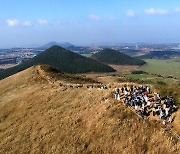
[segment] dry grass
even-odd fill
[[[116,70],[119,74],[131,73],[133,71],[137,70],[140,66],[126,65],[109,65]]]
[[[120,75],[127,73],[131,73],[133,71],[138,69],[139,67],[140,66],[124,65],[110,65],[111,67],[117,71],[118,72],[108,73],[89,73],[83,74],[87,77],[102,83],[106,84],[114,82],[119,82],[120,78],[121,80]],[[127,82],[127,79],[126,80]]]
[[[1,81],[0,94],[0,153],[66,153],[64,154],[73,153],[138,153],[178,153],[180,145],[169,138],[157,122],[151,122],[142,120],[127,108],[112,99],[111,100],[110,91],[106,90],[79,88],[81,89],[68,89],[64,91],[58,87],[50,84],[39,76],[36,68],[31,68]]]
[[[49,77],[50,78],[54,81],[63,81],[67,83],[83,84],[91,84],[96,83],[98,82],[90,78],[84,77],[84,75],[82,75],[63,73],[61,72],[57,69],[47,65],[42,65],[37,67],[39,67],[39,72],[43,72],[41,73],[44,74],[44,75]]]

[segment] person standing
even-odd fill
[[[165,116],[168,117],[169,113],[169,109],[166,105],[165,112]]]

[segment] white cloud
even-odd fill
[[[16,19],[7,19],[6,21],[9,27],[10,25],[11,27],[19,25],[21,23]]]
[[[48,20],[44,19],[39,19],[38,22],[40,24],[48,24]]]
[[[135,14],[134,10],[129,10],[126,12],[126,16],[130,17],[134,17],[135,15]]]
[[[145,14],[150,15],[165,15],[169,13],[169,11],[167,10],[162,9],[148,8],[150,9],[146,9],[144,10]]]
[[[88,16],[90,17],[89,18],[92,20],[93,20],[97,21],[101,19],[100,16],[99,16],[92,14]]]
[[[30,21],[26,21],[22,23],[22,26],[28,27],[32,26],[32,23]]]

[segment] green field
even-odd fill
[[[151,59],[146,59],[147,64],[146,64],[139,69],[149,73],[153,73],[162,75],[167,77],[168,76],[172,76],[180,79],[180,61],[176,59],[161,60]]]
[[[125,74],[124,76],[127,78],[129,78],[137,80],[139,79],[140,80],[145,79],[149,78],[148,79],[156,77],[156,76],[148,74]]]
[[[91,57],[93,55],[91,54],[80,54],[83,56],[87,57]]]
[[[150,83],[154,83],[155,84],[159,82],[160,83],[164,82],[164,83],[169,85],[174,84],[178,84],[180,80],[180,60],[178,59],[159,60],[156,59],[146,59],[147,64],[144,65],[139,69],[145,72],[147,72],[150,74],[125,74],[124,77],[131,79],[145,81]],[[158,76],[161,75],[163,76]]]
[[[136,80],[143,81],[148,83],[157,84],[158,82],[161,83],[159,82],[163,83],[162,82],[169,85],[172,84],[170,85],[174,84],[178,84],[179,83],[178,80],[175,80],[171,78],[161,77],[156,76],[158,75],[144,74],[124,74],[123,76],[126,78]]]

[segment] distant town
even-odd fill
[[[156,53],[164,51],[164,55],[160,56],[163,58],[179,58],[180,54],[180,44],[176,43],[168,44],[157,44],[137,43],[126,43],[118,45],[119,44],[111,44],[105,45],[105,43],[100,44],[102,45],[81,46],[76,46],[67,42],[65,43],[63,43],[51,42],[43,46],[35,48],[16,48],[4,49],[0,49],[0,70],[6,69],[14,66],[24,62],[31,59],[40,53],[41,53],[52,46],[57,45],[65,48],[72,51],[88,57],[104,49],[105,48],[109,48],[117,50],[131,56],[139,57],[145,55],[150,52],[154,52]],[[158,57],[157,55],[154,56]]]

